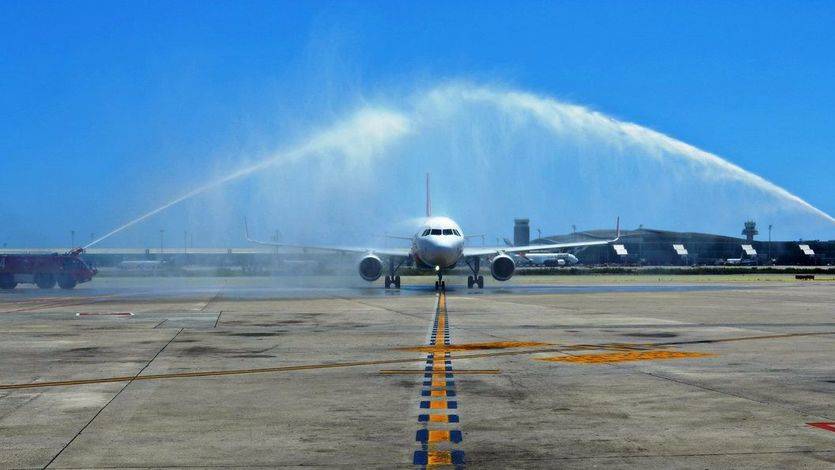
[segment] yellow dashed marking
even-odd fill
[[[444,442],[450,440],[450,434],[449,430],[429,430],[428,435],[428,442]]]
[[[498,374],[502,371],[498,369],[457,369],[453,372],[457,375],[494,375]],[[384,375],[424,375],[426,371],[422,370],[394,369],[383,369],[378,372]],[[431,374],[433,378],[445,377],[446,373],[443,371]]]
[[[429,416],[429,422],[433,422],[448,423],[449,419],[448,415],[432,414],[430,415]]]
[[[485,342],[457,344],[446,345],[442,344],[404,348],[397,348],[397,350],[433,353],[440,353],[460,351],[499,349],[526,347],[550,346],[550,343],[534,342],[500,341],[502,342]]]
[[[428,455],[428,459],[427,466],[446,465],[452,465],[452,460],[450,451],[429,451]]]
[[[574,356],[565,356],[541,358],[535,358],[541,361],[592,364],[621,362],[655,360],[683,359],[688,358],[715,357],[714,354],[694,352],[659,350],[653,350],[649,351],[635,351],[616,353],[595,354]]]

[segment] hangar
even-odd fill
[[[753,239],[756,234],[756,224],[748,220],[742,233],[746,238],[694,232],[679,232],[641,227],[635,230],[621,230],[621,237],[618,243],[611,246],[594,246],[573,252],[584,265],[618,264],[666,266],[683,265],[749,264],[764,265],[772,264],[783,265],[835,265],[835,241],[759,241]],[[556,243],[597,239],[612,239],[615,235],[615,230],[598,230],[580,231],[568,234],[546,236],[532,240],[532,244]],[[528,226],[527,219],[517,219],[514,235],[524,231],[523,227]],[[518,221],[526,221],[524,225]]]

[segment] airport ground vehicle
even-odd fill
[[[43,289],[53,288],[56,284],[63,289],[73,289],[77,284],[90,281],[98,271],[91,267],[80,257],[82,249],[76,249],[64,254],[0,254],[0,289],[13,289],[20,283],[32,283]]]

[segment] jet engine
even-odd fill
[[[365,280],[371,282],[377,280],[381,275],[383,267],[383,264],[380,258],[372,254],[368,254],[359,262],[359,275]]]
[[[505,254],[501,254],[493,258],[491,265],[491,273],[494,279],[501,281],[506,281],[511,278],[515,270],[515,263],[511,257]]]

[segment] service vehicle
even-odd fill
[[[97,272],[97,270],[88,265],[80,256],[83,250],[79,248],[63,254],[56,253],[48,254],[0,254],[0,289],[14,289],[18,284],[25,283],[35,284],[42,289],[54,288],[56,284],[63,289],[73,289],[77,284],[90,281]]]

